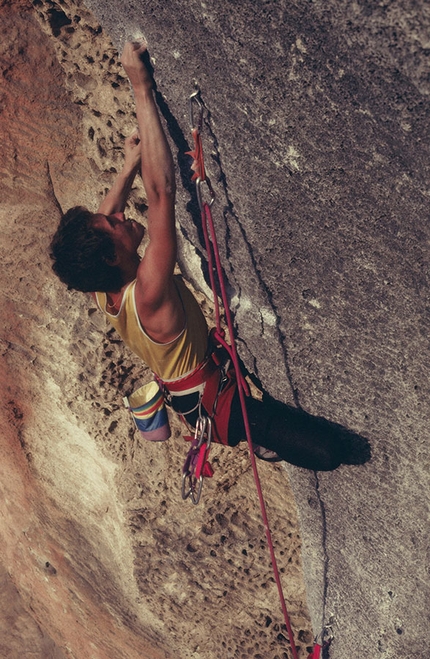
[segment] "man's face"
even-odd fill
[[[123,213],[116,213],[108,216],[101,214],[95,213],[91,221],[91,227],[100,231],[107,233],[111,238],[115,247],[115,253],[118,258],[125,256],[135,255],[138,248],[142,240],[145,231],[144,226],[133,220],[126,220]]]

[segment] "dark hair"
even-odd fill
[[[109,235],[100,230],[94,229],[89,224],[94,215],[84,207],[77,206],[72,208],[64,214],[50,244],[50,256],[54,262],[52,268],[61,281],[71,289],[87,292],[99,291],[104,292],[115,292],[120,290],[123,284],[123,280],[120,268],[109,264],[115,257],[115,246]]]

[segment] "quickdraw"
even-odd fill
[[[328,659],[328,651],[331,643],[331,639],[328,641],[324,641],[322,645],[319,643],[315,644],[312,652],[308,655],[308,659]]]
[[[215,193],[205,171],[201,133],[205,108],[200,95],[200,91],[196,90],[190,97],[189,102],[191,130],[194,142],[194,150],[187,153],[194,159],[191,168],[194,172],[192,179],[196,184],[196,192],[200,210],[208,260],[210,281],[213,294],[216,319],[216,328],[214,336],[230,355],[236,374],[239,395],[250,456],[262,516],[275,579],[289,639],[293,659],[298,659],[298,656],[281,582],[268,521],[266,509],[256,464],[246,406],[245,397],[248,393],[248,389],[240,368],[239,359],[234,339],[234,331],[229,304],[211,211],[215,198]],[[221,327],[219,306],[214,271],[216,270],[227,325],[232,345],[226,342],[224,333]],[[209,193],[209,201],[205,201],[203,191],[204,183]]]
[[[215,200],[215,192],[205,171],[201,131],[203,126],[204,106],[200,97],[200,92],[196,91],[189,98],[189,109],[190,125],[194,143],[194,150],[185,153],[193,158],[191,168],[193,172],[192,179],[196,186],[196,194],[200,210],[206,220],[202,222],[208,256],[212,290],[215,291],[214,268],[208,233],[205,209],[211,207]],[[186,441],[191,441],[192,445],[187,454],[182,471],[182,484],[181,491],[183,500],[189,498],[196,505],[200,502],[204,477],[212,477],[214,472],[208,460],[209,451],[212,438],[212,419],[200,413],[196,426],[194,437],[185,436]],[[226,343],[221,325],[221,317],[218,299],[214,292],[215,304],[216,328],[213,332],[213,338],[221,344],[230,353],[230,346]],[[205,183],[209,194],[209,201],[203,201],[203,187]],[[216,412],[216,401],[212,412]]]
[[[310,654],[309,654],[307,659],[328,659],[329,653],[329,649],[332,641],[334,637],[331,624],[327,624],[324,628],[320,634],[315,640],[314,648]]]
[[[203,484],[203,477],[212,477],[214,472],[212,467],[208,461],[208,457],[212,439],[212,422],[210,418],[205,416],[200,415],[197,422],[194,437],[185,437],[186,440],[191,441],[192,446],[188,452],[182,471],[182,485],[181,492],[184,500],[190,497],[193,504],[197,505],[200,500]]]

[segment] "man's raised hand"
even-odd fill
[[[131,84],[134,89],[142,88],[149,91],[153,86],[152,78],[143,60],[143,56],[147,49],[147,45],[145,41],[135,42],[132,41],[125,44],[121,58],[121,63],[129,78]]]

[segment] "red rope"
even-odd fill
[[[233,363],[238,384],[238,389],[251,463],[257,491],[265,532],[281,606],[290,643],[293,659],[298,659],[294,637],[285,600],[270,529],[253,447],[245,396],[249,394],[247,384],[241,371],[234,334],[234,330],[225,283],[213,219],[210,205],[202,199],[200,187],[202,182],[206,182],[212,194],[212,202],[215,197],[205,173],[203,150],[200,132],[200,127],[202,122],[203,106],[197,92],[190,99],[191,119],[193,124],[193,116],[192,105],[194,100],[200,107],[199,128],[192,126],[192,133],[194,141],[194,151],[188,152],[194,159],[192,166],[193,173],[192,180],[196,180],[197,191],[201,212],[202,225],[208,258],[209,274],[214,301],[216,320],[216,328],[215,337],[227,350]],[[224,340],[224,332],[221,326],[220,313],[215,278],[215,271],[218,279],[222,303],[224,307],[226,322],[229,333],[231,345]]]
[[[204,106],[200,98],[199,92],[195,92],[190,98],[190,112],[194,145],[194,151],[187,152],[193,159],[192,167],[193,173],[192,180],[196,182],[198,199],[201,211],[202,225],[208,260],[210,282],[213,294],[216,320],[216,330],[213,337],[228,351],[233,363],[238,384],[238,390],[250,456],[256,487],[276,584],[291,647],[293,659],[298,659],[293,633],[283,591],[275,554],[264,500],[254,452],[245,399],[245,395],[249,395],[249,389],[240,367],[229,304],[211,209],[215,196],[210,183],[206,176],[202,141],[200,131],[202,124]],[[331,643],[332,634],[324,641],[325,627],[321,643],[315,641],[314,647],[308,659],[321,659],[321,651],[324,657]],[[230,337],[231,345],[226,342],[224,331],[221,326],[220,309],[216,291],[215,272],[217,276],[228,329]],[[202,195],[200,187],[203,182],[207,184],[212,197],[210,204],[202,200]],[[193,108],[193,101],[199,106],[200,114],[197,127],[194,126]]]
[[[298,659],[293,633],[283,591],[269,524],[254,452],[245,399],[246,391],[246,385],[240,368],[238,355],[234,337],[234,333],[232,319],[228,300],[213,220],[210,206],[203,201],[202,210],[202,223],[208,257],[211,284],[217,313],[217,327],[216,338],[221,341],[228,351],[232,360],[235,370],[238,383],[238,389],[251,462],[265,530],[266,537],[281,605],[290,642],[293,659]],[[219,307],[216,292],[212,256],[212,250],[215,259],[216,271],[220,288],[222,302],[225,310],[226,321],[230,336],[231,346],[225,342],[219,320]],[[211,241],[209,238],[208,225],[211,236]]]

